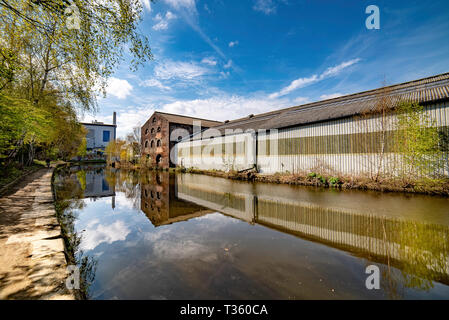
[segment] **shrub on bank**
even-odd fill
[[[408,182],[404,183],[404,180],[400,178],[390,179],[381,177],[376,181],[369,177],[362,176],[358,177],[344,176],[332,176],[327,178],[315,172],[309,173],[291,174],[285,174],[277,173],[270,175],[266,175],[258,173],[251,173],[250,177],[246,173],[232,172],[227,172],[216,170],[203,170],[195,168],[187,168],[182,172],[198,174],[202,174],[238,180],[252,181],[272,183],[310,186],[323,187],[346,189],[353,189],[370,190],[388,192],[404,192],[430,194],[449,196],[449,179],[439,178],[441,179],[429,179],[431,178],[419,179],[412,183]]]

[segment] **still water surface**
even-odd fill
[[[142,174],[105,168],[101,166],[64,168],[55,178],[55,188],[58,201],[64,204],[65,214],[75,216],[73,228],[81,238],[78,253],[96,263],[95,276],[89,289],[89,296],[94,299],[449,299],[449,199],[429,196],[355,191],[342,191],[282,185],[248,183],[200,175],[153,172]],[[368,290],[365,285],[367,266],[374,264],[380,268],[380,290]]]

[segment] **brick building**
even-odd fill
[[[160,172],[148,171],[141,184],[141,209],[155,227],[159,226],[187,220],[194,218],[213,212],[202,206],[177,198],[177,192],[176,181],[175,177],[167,172]]]
[[[175,166],[170,159],[170,153],[175,144],[183,138],[193,133],[193,128],[194,124],[200,123],[202,130],[222,124],[221,122],[184,116],[160,112],[154,112],[152,115],[141,128],[141,143],[142,157],[149,159],[151,165],[166,168]]]

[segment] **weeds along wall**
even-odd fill
[[[397,116],[393,114],[382,115],[356,116],[352,117],[275,130],[259,131],[201,140],[184,141],[177,144],[176,159],[178,165],[208,170],[243,170],[257,165],[259,172],[269,174],[278,173],[297,173],[318,172],[333,175],[397,175],[403,166],[403,158],[398,152]],[[431,120],[438,129],[441,140],[440,144],[441,152],[437,164],[432,167],[433,174],[449,176],[449,164],[447,140],[449,136],[449,102],[446,101],[425,106],[424,111],[425,117]]]

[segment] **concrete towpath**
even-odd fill
[[[52,168],[48,169],[41,169],[27,176],[12,189],[8,194],[0,198],[0,299],[74,299],[73,293],[66,289],[65,282],[68,275],[66,270],[67,264],[64,252],[64,243],[61,237],[61,230],[55,212],[51,187]]]

